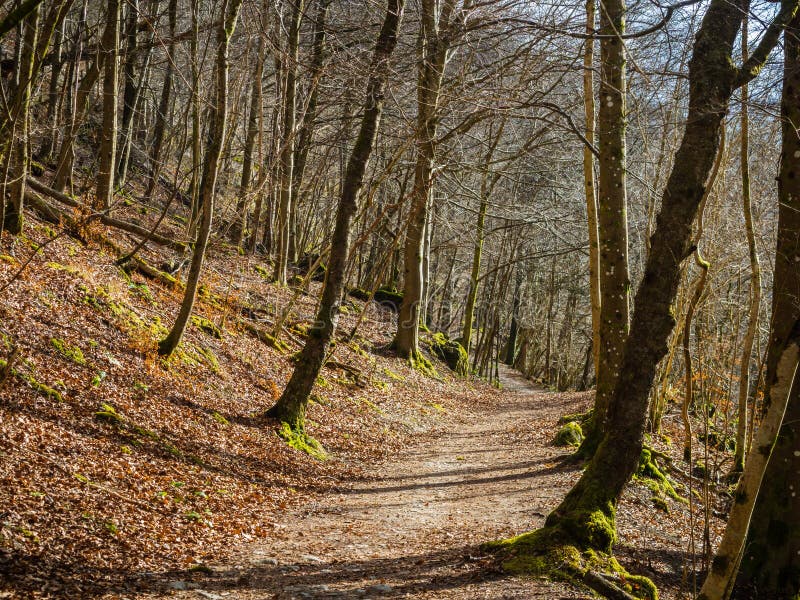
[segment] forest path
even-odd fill
[[[502,374],[505,392],[479,418],[463,421],[431,435],[422,435],[397,457],[376,469],[375,477],[345,483],[343,490],[281,515],[277,538],[244,547],[206,576],[200,577],[189,585],[195,589],[177,592],[178,597],[234,600],[308,598],[547,598],[589,598],[586,594],[560,584],[501,577],[487,569],[488,561],[480,556],[479,543],[513,535],[538,526],[576,478],[578,470],[563,463],[566,452],[549,444],[559,415],[576,411],[575,396],[539,390],[508,368]],[[176,582],[173,587],[181,588],[185,582]]]

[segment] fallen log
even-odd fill
[[[187,243],[172,239],[156,233],[146,228],[130,222],[114,218],[106,214],[101,214],[98,219],[105,225],[144,237],[157,244],[183,253],[188,247]],[[80,202],[68,195],[53,189],[33,178],[28,178],[27,182],[30,187],[38,192],[74,208],[78,208],[82,206]]]

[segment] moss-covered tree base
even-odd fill
[[[571,446],[576,447],[580,445],[583,439],[583,434],[581,426],[577,421],[569,421],[562,426],[557,432],[554,441],[554,445],[562,447]]]
[[[439,379],[440,377],[434,365],[418,350],[412,350],[412,351],[409,357],[409,365],[416,371],[424,375],[432,378]]]
[[[323,446],[315,439],[307,434],[301,429],[293,428],[288,422],[283,422],[277,432],[278,436],[282,438],[290,447],[305,453],[318,460],[325,460],[329,457]]]
[[[631,575],[609,554],[589,549],[581,549],[561,524],[543,528],[508,539],[487,543],[482,548],[497,555],[504,572],[511,574],[538,577],[567,582],[591,588],[607,598],[618,599],[638,598],[652,600],[658,600],[658,592],[651,580],[642,576]],[[605,523],[610,528],[613,536],[613,524]],[[604,518],[599,521],[608,521]]]

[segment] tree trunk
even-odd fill
[[[601,53],[600,105],[598,113],[599,167],[599,193],[598,210],[600,315],[597,384],[593,415],[586,428],[586,436],[579,451],[582,456],[592,456],[604,433],[609,406],[621,365],[629,324],[629,296],[626,170],[626,145],[625,136],[626,102],[625,50],[623,40],[618,36],[624,34],[624,19],[626,10],[624,0],[600,0],[600,11]]]
[[[236,211],[234,218],[235,222],[232,232],[232,237],[237,246],[241,247],[248,227],[248,218],[250,202],[250,185],[252,177],[253,157],[256,139],[263,122],[262,91],[263,66],[265,61],[266,51],[266,35],[260,35],[256,59],[253,73],[247,131],[243,153],[241,181]]]
[[[112,202],[116,168],[117,120],[117,94],[120,5],[119,0],[109,0],[106,17],[107,22],[98,53],[105,55],[103,62],[104,66],[103,93],[103,111],[95,201],[93,206],[98,210],[104,210],[109,208]]]
[[[14,235],[21,233],[23,224],[23,206],[28,165],[29,145],[29,113],[39,21],[39,11],[38,7],[27,15],[24,21],[24,36],[21,42],[24,50],[19,67],[19,81],[16,89],[13,120],[11,124],[11,135],[13,141],[8,158],[12,180],[8,185],[9,197],[5,203],[3,223],[4,228]]]
[[[177,8],[178,0],[169,0],[168,15],[170,38],[170,43],[167,50],[167,65],[154,127],[154,135],[150,158],[150,171],[146,194],[146,198],[152,197],[161,171],[161,156],[171,99],[174,74],[173,59],[175,47],[174,39],[177,25]]]
[[[191,183],[192,198],[191,213],[188,226],[190,237],[194,235],[200,210],[200,181],[202,165],[202,150],[201,102],[200,93],[201,79],[199,58],[199,20],[200,0],[191,0],[191,17],[192,35],[190,41],[190,48],[192,79],[191,95],[192,119],[192,160]]]
[[[283,101],[283,125],[279,163],[280,167],[280,181],[278,209],[278,243],[274,277],[275,281],[282,285],[286,285],[288,264],[290,260],[290,238],[292,234],[292,214],[294,210],[292,192],[292,187],[294,160],[294,142],[296,111],[297,66],[300,28],[304,0],[296,0],[293,5],[286,50],[286,58],[284,66],[285,78]]]
[[[749,453],[742,476],[733,495],[734,501],[723,536],[707,577],[698,596],[698,600],[724,600],[729,598],[739,564],[744,541],[749,527],[753,509],[794,385],[795,376],[800,362],[800,319],[792,324],[789,336],[782,345],[773,380],[769,382],[768,394],[765,398],[766,413],[754,439],[754,444]],[[785,598],[796,597],[797,587],[795,583],[794,593],[762,596],[761,597]],[[784,530],[777,534],[784,540],[788,533]],[[765,590],[759,589],[762,595]],[[790,573],[785,575],[792,578]]]
[[[298,133],[292,176],[292,188],[295,195],[299,195],[300,189],[305,171],[308,156],[313,140],[315,128],[319,95],[319,83],[323,73],[326,38],[326,19],[331,0],[318,0],[318,6],[314,23],[314,38],[309,76],[311,80],[310,87],[310,94]]]
[[[521,264],[516,270],[514,291],[512,303],[512,308],[509,332],[503,363],[510,366],[513,365],[516,353],[518,333],[519,328],[518,319],[519,308],[521,301],[521,290],[523,278],[523,270]]]
[[[93,61],[76,87],[73,96],[70,119],[67,129],[63,136],[58,158],[56,170],[53,181],[53,188],[58,191],[63,192],[71,179],[74,160],[74,149],[75,139],[86,114],[90,93],[103,69],[106,54],[102,52],[97,52]],[[84,48],[82,31],[86,29],[86,2],[84,2],[80,27],[76,39],[74,56],[75,66],[79,63]],[[78,70],[76,67],[75,71],[76,79]]]
[[[126,41],[124,70],[123,71],[124,86],[122,107],[121,126],[117,145],[119,149],[115,175],[116,186],[121,188],[124,183],[127,173],[129,146],[134,113],[138,98],[137,73],[137,62],[139,58],[138,36],[139,0],[130,0],[126,3],[125,28],[125,37]]]
[[[762,489],[756,503],[741,563],[741,570],[737,587],[737,598],[792,598],[800,593],[800,498],[797,473],[800,469],[800,382],[796,379],[782,427],[767,468]],[[782,147],[778,181],[778,226],[772,302],[772,320],[766,364],[766,382],[775,382],[779,363],[779,350],[789,337],[792,323],[800,318],[800,235],[800,179],[797,175],[800,164],[800,138],[797,133],[800,122],[800,20],[797,16],[784,37],[784,72],[781,122],[782,130]]]
[[[748,311],[748,325],[744,337],[740,362],[740,371],[738,399],[736,444],[733,473],[741,473],[744,467],[744,460],[747,443],[748,415],[748,399],[750,384],[750,373],[752,349],[758,326],[761,292],[761,272],[753,224],[751,201],[749,158],[749,125],[748,104],[749,100],[748,85],[742,85],[741,115],[741,153],[740,158],[741,168],[743,212],[751,267],[750,300]],[[741,40],[743,63],[748,58],[748,16],[746,12],[743,19]]]
[[[49,129],[45,136],[38,154],[39,159],[44,162],[49,162],[55,149],[59,126],[59,112],[58,108],[60,104],[59,81],[64,63],[64,52],[65,26],[63,22],[57,30],[53,46],[54,52],[51,61],[51,66],[48,95],[47,114],[46,118]]]
[[[597,214],[598,210],[595,186],[594,155],[590,148],[583,146],[583,164],[584,190],[587,208],[587,214],[589,249],[589,274],[592,333],[592,346],[594,369],[597,374],[599,367],[600,346],[601,299],[599,265],[599,238]],[[585,41],[583,80],[585,131],[584,135],[589,142],[593,144],[595,140],[595,111],[593,74],[594,58],[594,40],[590,38]],[[596,0],[586,0],[586,35],[593,35],[595,31],[596,15]]]
[[[280,399],[266,414],[287,424],[296,432],[304,432],[306,405],[313,386],[322,367],[337,325],[349,250],[351,225],[358,206],[358,195],[363,183],[364,172],[374,145],[384,103],[384,91],[389,73],[389,61],[397,42],[397,36],[403,8],[403,0],[388,0],[385,18],[377,40],[371,66],[361,126],[348,162],[337,213],[325,283],[315,325],[310,329],[308,338],[291,378]]]
[[[419,354],[419,322],[424,284],[422,271],[424,236],[431,190],[435,150],[434,143],[438,119],[437,105],[449,47],[453,40],[450,30],[455,4],[454,0],[444,0],[437,15],[437,3],[433,0],[421,0],[421,25],[419,35],[419,56],[417,94],[418,105],[416,138],[417,152],[411,210],[409,217],[404,250],[404,279],[403,298],[398,317],[398,329],[393,343],[398,354],[401,358],[412,358]]]
[[[228,73],[228,50],[230,39],[235,28],[242,0],[222,0],[220,20],[217,32],[216,73],[216,99],[211,111],[211,134],[206,154],[201,185],[201,220],[188,274],[184,296],[176,322],[166,338],[158,344],[158,354],[169,356],[179,344],[191,314],[199,282],[213,218],[215,189],[219,162],[222,147],[225,137],[227,121]]]

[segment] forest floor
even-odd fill
[[[120,270],[113,261],[138,239],[101,228],[88,230],[89,244],[60,234],[31,220],[24,237],[0,240],[0,503],[0,598],[219,599],[362,597],[471,598],[586,598],[588,593],[558,583],[503,578],[478,545],[538,527],[579,476],[580,467],[567,461],[571,450],[552,445],[560,417],[587,409],[592,393],[557,393],[539,389],[505,371],[502,390],[456,377],[437,361],[438,377],[422,375],[387,350],[395,326],[392,311],[354,301],[346,303],[335,355],[316,383],[307,429],[329,451],[329,460],[319,461],[290,447],[263,414],[286,384],[315,308],[318,283],[306,294],[270,284],[266,265],[219,241],[213,244],[194,318],[176,355],[164,360],[154,350],[178,311],[181,288]],[[628,571],[652,577],[665,599],[681,598],[689,545],[689,511],[686,504],[662,497],[657,510],[649,487],[634,480],[619,505],[617,556]],[[665,436],[650,442],[673,456],[675,488],[689,498],[678,446]],[[298,301],[277,344],[264,337],[292,296]],[[666,435],[679,440],[678,407],[670,404],[664,424]],[[153,265],[172,257],[164,249],[148,248],[144,256]],[[708,534],[713,542],[721,526],[715,499]],[[152,215],[152,209],[131,204],[129,217]],[[698,500],[693,506],[696,520],[703,510]],[[171,223],[177,237],[182,223]]]
[[[500,578],[477,548],[481,542],[507,536],[536,526],[561,497],[575,473],[575,468],[565,465],[565,451],[549,444],[554,422],[565,413],[576,409],[576,395],[541,392],[511,370],[504,370],[505,393],[496,396],[481,413],[449,425],[445,430],[417,437],[405,451],[383,465],[376,476],[347,481],[341,489],[283,515],[281,530],[276,538],[240,549],[223,564],[212,566],[212,572],[188,582],[172,582],[172,588],[192,587],[179,596],[234,599],[399,597],[432,598],[588,598],[568,586],[550,582]]]
[[[561,582],[504,577],[479,547],[482,542],[511,536],[541,526],[545,515],[556,506],[580,473],[569,457],[569,450],[551,445],[558,418],[587,408],[587,394],[549,392],[535,386],[507,367],[502,373],[503,391],[475,412],[431,434],[418,436],[404,451],[381,466],[374,477],[345,480],[340,489],[283,514],[280,532],[272,539],[238,548],[227,560],[188,580],[165,581],[166,591],[145,598],[196,598],[237,600],[311,598],[386,598],[589,599],[594,595]],[[630,528],[622,533],[622,562],[654,578],[660,585],[661,598],[682,598],[677,586],[685,554],[669,547],[670,534],[653,522],[654,511],[639,490],[630,489],[621,508]]]

